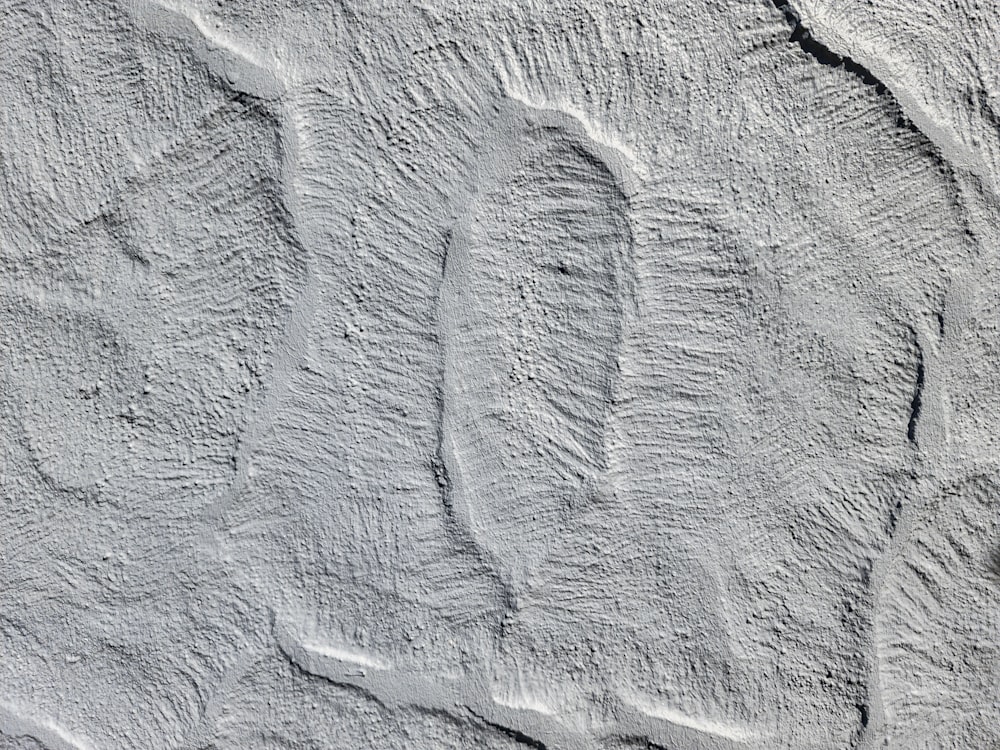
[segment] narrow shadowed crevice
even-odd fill
[[[848,56],[840,55],[815,38],[810,30],[804,25],[800,16],[790,3],[780,0],[771,0],[774,7],[781,11],[787,24],[791,29],[790,41],[796,44],[807,54],[821,64],[833,68],[841,67],[846,71],[857,77],[863,84],[873,87],[878,96],[886,96],[891,100],[897,126],[898,126],[931,141],[905,114],[898,100],[890,89],[865,66]]]
[[[916,429],[921,415],[922,401],[922,394],[924,386],[925,374],[925,369],[922,349],[918,345],[917,358],[916,379],[913,396],[911,402],[910,415],[907,428],[907,438],[912,443],[916,443]]]
[[[520,731],[503,725],[488,721],[487,719],[470,708],[466,707],[467,712],[474,717],[479,723],[504,735],[527,747],[534,748],[534,750],[547,750],[547,746],[542,742],[527,735]]]
[[[451,480],[445,460],[445,450],[444,403],[445,399],[443,385],[435,396],[437,416],[436,423],[435,451],[431,459],[431,466],[440,495],[442,505],[449,519],[453,519],[455,512],[453,500],[453,490]]]
[[[384,710],[388,710],[389,706],[374,692],[364,686],[348,680],[338,680],[326,674],[322,674],[308,668],[279,646],[279,651],[291,667],[305,678],[312,681],[322,682],[344,691],[354,694]]]
[[[903,504],[901,500],[898,500],[893,508],[890,512],[887,524],[887,531],[890,541],[894,536],[902,516],[903,508]],[[866,586],[869,580],[864,580]]]
[[[860,78],[865,85],[873,86],[879,95],[890,93],[886,85],[882,82],[864,66],[849,57],[843,56],[831,50],[822,43],[813,37],[811,31],[805,26],[797,13],[791,5],[781,0],[771,0],[775,7],[783,13],[786,22],[792,30],[790,41],[798,44],[801,49],[822,64],[831,67],[838,67],[843,66],[845,70]]]
[[[615,741],[620,744],[625,744],[633,747],[637,750],[668,750],[668,747],[656,743],[644,736],[636,735],[630,735],[614,736],[604,738],[608,741]]]

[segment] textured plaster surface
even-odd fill
[[[987,748],[1000,743],[1000,85],[1000,7],[973,0],[648,2],[368,2],[313,0],[6,0],[0,59],[0,740],[2,750],[428,748],[584,749]]]

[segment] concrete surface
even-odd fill
[[[1000,8],[991,2],[768,0],[692,3],[453,2],[409,3],[302,0],[6,0],[0,57],[0,425],[0,747],[10,750],[424,748],[727,748],[988,748],[1000,743],[1000,67]]]

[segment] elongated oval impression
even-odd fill
[[[627,308],[632,296],[631,238],[628,219],[627,173],[613,152],[590,139],[579,122],[560,112],[530,109],[519,105],[501,117],[480,166],[474,196],[452,234],[442,291],[441,320],[445,357],[443,452],[455,495],[455,512],[462,515],[474,536],[514,572],[529,573],[533,562],[543,558],[582,503],[595,492],[607,467],[606,437]]]

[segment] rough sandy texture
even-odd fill
[[[6,0],[0,60],[0,394],[0,581],[0,747],[8,750],[422,748],[721,748],[989,748],[1000,742],[1000,254],[1000,68],[1000,9],[989,3],[920,0],[658,3],[394,3],[312,0]]]

